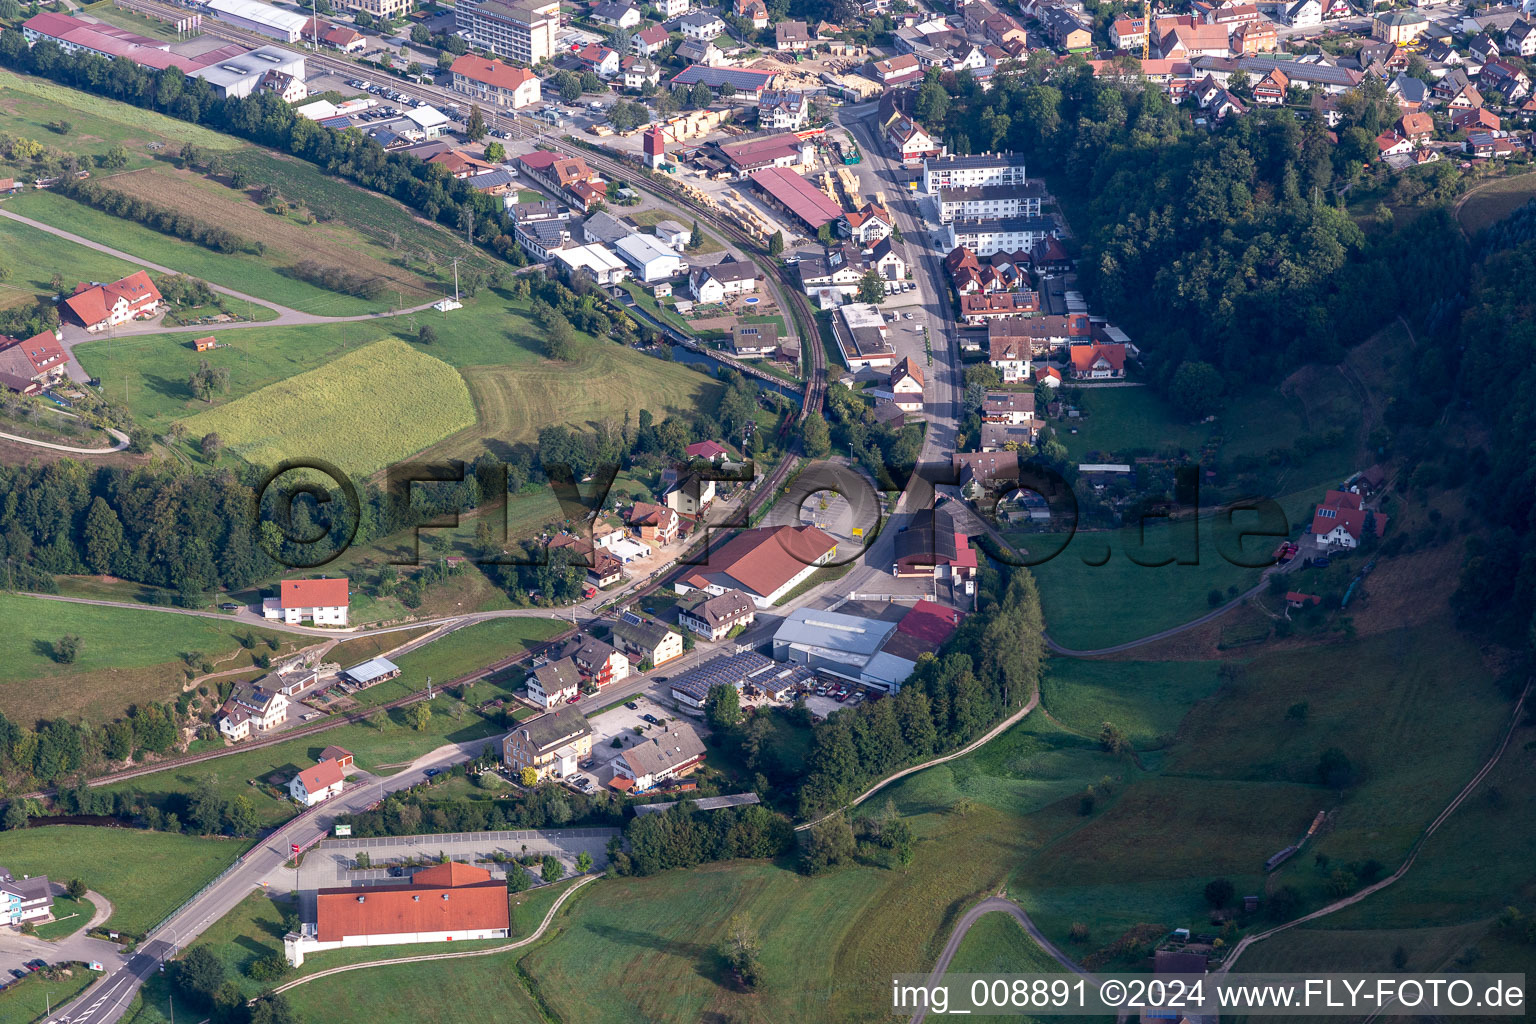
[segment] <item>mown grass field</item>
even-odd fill
[[[404,317],[317,326],[244,328],[220,338],[228,347],[195,354],[180,335],[158,335],[88,342],[76,350],[88,372],[101,377],[108,393],[127,402],[137,421],[163,429],[171,421],[205,409],[185,383],[200,358],[231,370],[230,402],[280,380],[324,366],[346,353],[388,337],[415,338],[419,324],[432,323],[440,338],[428,354],[461,369],[475,402],[478,422],[429,448],[421,457],[474,458],[483,453],[505,454],[507,444],[534,441],[540,428],[560,422],[587,430],[604,417],[622,422],[625,413],[650,409],[658,420],[673,412],[706,407],[719,395],[719,384],[698,372],[615,345],[610,340],[579,337],[574,360],[557,364],[542,356],[542,329],[529,318],[527,304],[487,290],[450,315],[430,312]]]
[[[437,687],[506,658],[525,652],[530,646],[571,629],[569,622],[556,619],[518,617],[483,621],[453,632],[395,660],[402,672],[397,678],[371,686],[356,696],[365,704],[384,703],[425,689],[428,676]],[[493,693],[494,684],[480,683],[473,690],[471,699],[477,701],[500,695],[500,691]]]
[[[1474,237],[1525,204],[1536,195],[1536,174],[1526,173],[1509,177],[1480,187],[1461,204],[1457,211],[1457,220],[1469,237]]]
[[[322,458],[363,477],[475,423],[475,409],[463,380],[452,366],[398,339],[389,339],[347,354],[324,367],[274,384],[221,407],[194,416],[186,423],[192,437],[218,432],[229,451],[256,465],[274,466],[290,458]]]
[[[0,835],[0,861],[15,874],[45,874],[61,882],[77,877],[112,902],[114,909],[108,926],[135,935],[142,935],[230,864],[248,847],[248,841],[190,836],[133,829],[69,825],[58,825],[7,831]]]
[[[1219,685],[1216,662],[1138,662],[1104,661],[1052,658],[1041,686],[1042,704],[1053,718],[1072,731],[1096,738],[1106,720],[1119,728],[1139,751],[1170,744],[1182,720],[1195,703],[1213,693]]]
[[[7,200],[9,210],[151,262],[263,300],[318,315],[341,317],[389,310],[396,301],[393,294],[378,300],[357,298],[314,285],[285,273],[283,265],[256,253],[223,254],[46,191],[33,191]],[[241,300],[230,300],[238,311]],[[247,241],[260,241],[247,235]]]
[[[86,926],[96,911],[95,904],[88,898],[74,899],[66,894],[56,894],[53,900],[52,913],[55,920],[36,926],[36,936],[51,942],[73,934]]]
[[[260,638],[280,636],[282,652],[296,648],[294,637],[208,618],[153,611],[64,603],[0,592],[0,620],[6,621],[9,635],[5,656],[0,658],[0,700],[8,717],[29,727],[38,719],[60,717],[100,723],[122,716],[131,704],[171,699],[181,691],[185,663],[177,659],[179,653],[199,651],[220,670],[252,664],[250,654],[236,640],[251,631]],[[54,660],[52,644],[65,634],[79,635],[84,643],[74,663],[61,664]],[[258,652],[274,653],[259,641]]]
[[[138,269],[132,264],[59,238],[24,224],[0,218],[0,262],[11,271],[11,276],[0,284],[0,305],[8,306],[31,301],[39,295],[53,295],[50,285],[53,274],[58,272],[72,288],[74,282],[92,280],[116,280]],[[21,253],[27,254],[25,259],[16,258]]]

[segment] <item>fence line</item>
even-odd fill
[[[441,843],[517,842],[529,839],[569,838],[574,839],[611,837],[621,835],[623,830],[616,828],[579,828],[575,829],[425,834],[402,836],[343,838],[327,838],[316,845],[316,850],[349,850],[427,845]]]

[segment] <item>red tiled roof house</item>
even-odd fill
[[[271,620],[280,620],[287,624],[296,625],[308,620],[317,626],[327,625],[346,626],[348,622],[349,594],[349,581],[345,578],[307,580],[282,580],[278,598],[263,600],[263,616]]]
[[[91,332],[96,332],[137,319],[147,318],[154,315],[163,299],[146,272],[140,271],[110,284],[79,285],[73,294],[64,300],[64,306],[74,320]]]

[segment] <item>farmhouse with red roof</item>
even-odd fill
[[[1325,550],[1334,548],[1353,549],[1359,545],[1369,521],[1375,536],[1380,537],[1385,532],[1387,517],[1365,508],[1361,496],[1355,492],[1328,490],[1324,502],[1315,509],[1312,530],[1319,546]]]
[[[345,778],[343,768],[338,760],[330,758],[300,772],[290,780],[289,789],[292,799],[307,808],[339,794],[344,787]]]
[[[140,271],[113,283],[93,285],[80,284],[72,295],[64,300],[64,306],[74,320],[92,333],[133,320],[147,318],[154,315],[163,299],[146,272]]]
[[[345,577],[308,580],[285,580],[281,582],[278,598],[263,599],[263,614],[265,618],[295,625],[308,620],[317,626],[327,625],[346,626],[348,621],[349,595],[349,582]]]

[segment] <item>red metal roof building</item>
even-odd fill
[[[757,607],[766,608],[832,556],[836,549],[835,539],[813,526],[793,527],[762,527],[742,531],[725,544],[707,555],[703,565],[679,579],[675,586],[678,592],[685,594],[697,588],[720,594],[732,588],[741,590],[752,596]]]
[[[358,945],[505,937],[511,924],[506,885],[492,878],[489,870],[450,862],[416,872],[410,884],[322,889],[317,892],[317,926],[319,942]]]
[[[822,226],[836,221],[843,216],[843,209],[802,176],[786,168],[770,167],[753,172],[749,178],[765,195],[797,218],[814,233]]]

